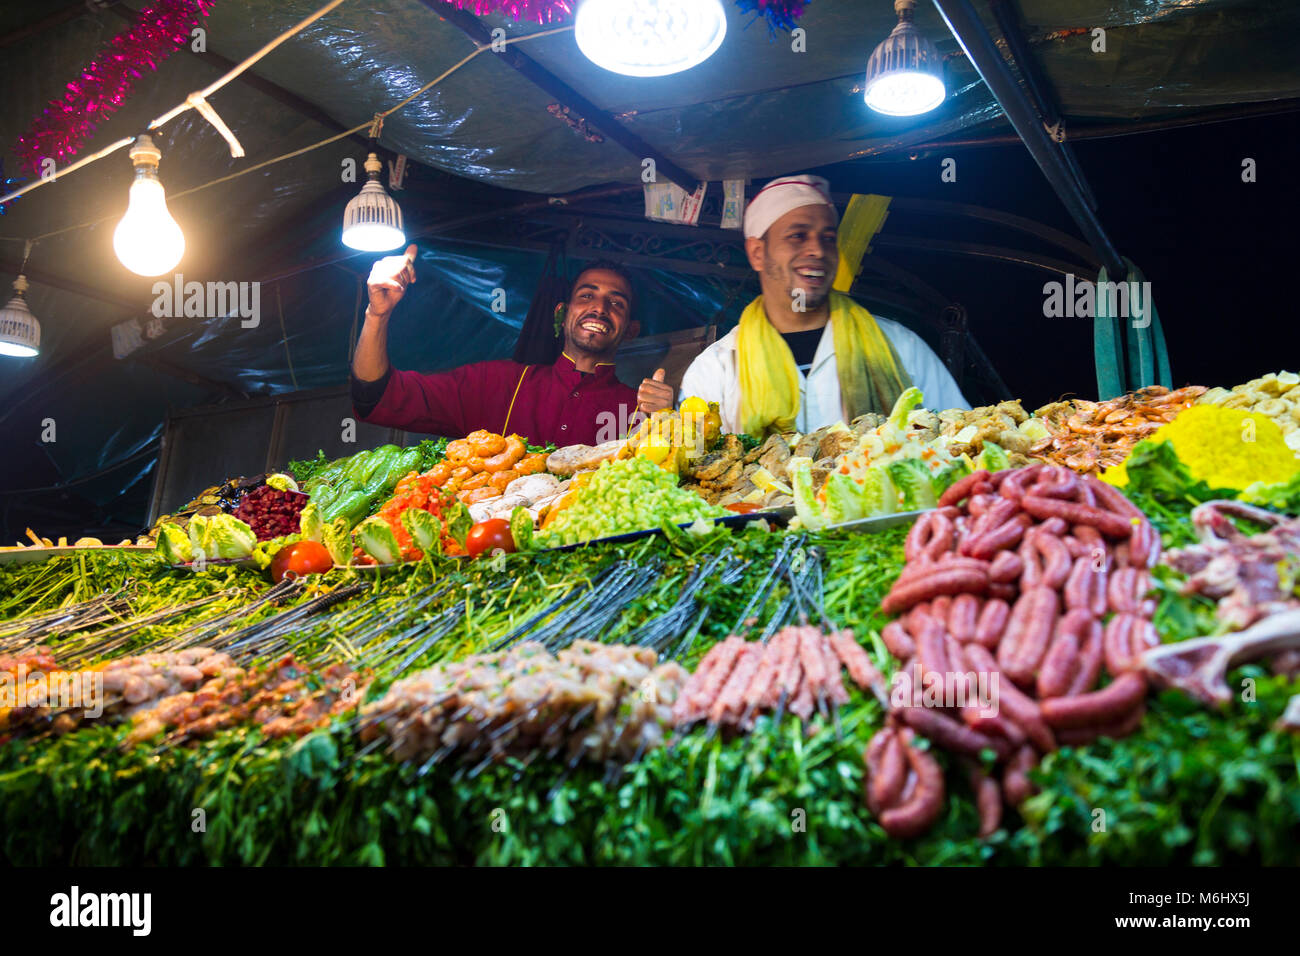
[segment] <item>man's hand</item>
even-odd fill
[[[661,368],[656,370],[652,378],[643,380],[638,390],[638,409],[649,415],[657,411],[673,407],[675,397],[674,390],[665,382],[666,374],[665,369]]]
[[[367,284],[370,314],[378,318],[387,318],[403,296],[407,285],[414,283],[416,278],[413,264],[418,253],[417,245],[411,244],[405,251],[404,255],[383,257],[373,265]]]

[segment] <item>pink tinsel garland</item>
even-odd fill
[[[52,157],[58,167],[71,160],[100,123],[119,108],[131,93],[135,83],[146,71],[156,71],[160,62],[189,41],[192,28],[209,12],[215,0],[156,0],[142,9],[131,26],[114,37],[103,51],[69,84],[62,99],[51,102],[33,122],[27,133],[19,138],[14,150],[22,166],[34,175],[41,175],[41,161]]]
[[[501,13],[517,21],[524,20],[531,20],[541,24],[554,22],[571,16],[576,0],[442,0],[450,5],[462,10],[470,10],[476,15],[481,16]]]

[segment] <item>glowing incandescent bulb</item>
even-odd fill
[[[164,189],[156,173],[161,154],[149,135],[141,134],[128,153],[135,167],[135,178],[129,190],[128,209],[114,231],[113,240],[114,250],[120,262],[132,272],[144,276],[157,276],[169,272],[178,264],[185,250],[185,241],[182,231],[167,209]]]

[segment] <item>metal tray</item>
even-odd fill
[[[796,513],[793,506],[783,508],[742,514],[733,514],[712,519],[714,524],[729,527],[742,527],[752,521],[763,520],[783,528]],[[574,544],[540,550],[543,552],[559,552],[573,550],[595,544],[624,543],[659,534],[661,529],[657,527],[608,537],[592,539]],[[683,529],[689,527],[690,523],[676,525]]]
[[[891,527],[914,522],[919,516],[935,509],[921,509],[912,511],[869,517],[827,526],[823,531],[847,531],[856,533],[880,531]]]
[[[0,564],[23,564],[40,562],[58,557],[87,553],[93,553],[109,551],[118,551],[140,553],[150,553],[154,551],[154,546],[124,545],[118,546],[106,545],[104,546],[89,546],[77,548],[72,546],[47,548],[35,547],[0,551]]]
[[[796,514],[793,507],[741,514],[732,514],[713,519],[714,524],[729,527],[741,527],[755,520],[763,520],[778,526],[784,526]],[[546,553],[567,551],[598,544],[624,543],[652,536],[659,533],[661,529],[657,527],[608,537],[592,539],[575,544],[543,549],[531,553]],[[414,565],[421,562],[405,562],[401,564],[371,565],[335,565],[336,568],[348,567],[356,571],[379,572],[409,565]],[[456,555],[451,560],[466,559],[469,555]],[[682,528],[689,527],[689,523],[677,525]]]

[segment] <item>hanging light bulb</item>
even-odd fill
[[[919,115],[937,108],[946,96],[941,59],[935,47],[916,27],[913,21],[915,0],[894,0],[894,8],[900,20],[888,38],[877,46],[869,59],[866,76],[865,101],[872,110],[886,115],[897,116]]]
[[[19,274],[13,285],[15,294],[0,312],[0,355],[20,357],[33,357],[39,353],[40,335],[40,324],[30,310],[24,298],[28,283],[24,275]]]
[[[400,206],[389,195],[379,180],[383,166],[376,154],[371,152],[363,165],[368,177],[359,194],[349,201],[345,210],[342,242],[351,248],[369,252],[387,251],[401,246],[406,242]]]
[[[161,154],[148,134],[140,134],[128,154],[134,165],[135,177],[129,192],[128,209],[114,231],[113,240],[115,253],[123,265],[131,271],[141,276],[158,276],[170,271],[178,264],[185,250],[185,241],[182,231],[167,209],[164,189],[157,172]]]
[[[580,49],[592,62],[605,69],[625,75],[646,77],[668,75],[689,69],[710,57],[722,45],[727,26],[725,11],[720,0],[583,0],[577,11],[574,37]]]

